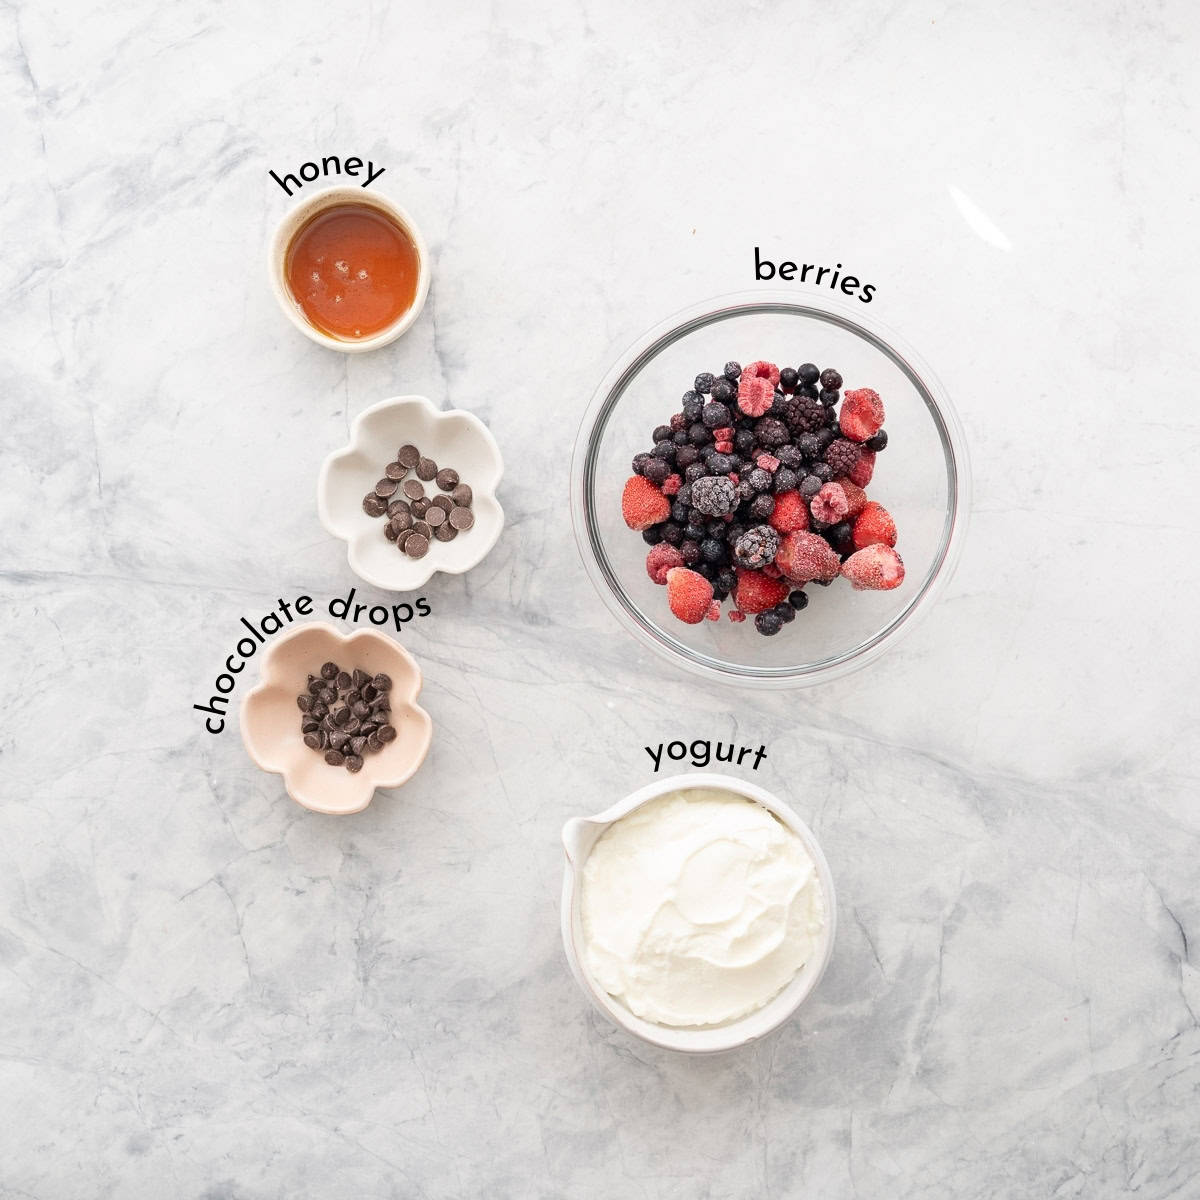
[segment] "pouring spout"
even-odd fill
[[[562,832],[562,839],[567,859],[573,867],[578,868],[590,847],[598,828],[602,827],[604,823],[584,818],[572,818],[565,823]]]

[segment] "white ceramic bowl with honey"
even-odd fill
[[[430,284],[429,252],[418,226],[406,210],[382,194],[356,186],[333,186],[307,196],[286,213],[279,223],[269,246],[267,266],[271,288],[283,312],[295,327],[318,344],[343,353],[360,353],[383,347],[398,338],[411,327],[424,307]],[[360,205],[382,216],[397,227],[411,242],[416,254],[417,274],[415,289],[411,302],[384,327],[363,337],[338,336],[313,323],[289,282],[289,256],[296,237],[328,209]]]

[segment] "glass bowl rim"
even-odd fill
[[[741,686],[780,689],[810,686],[840,677],[867,665],[896,643],[930,609],[953,575],[967,530],[970,493],[970,464],[962,425],[947,392],[925,360],[891,327],[832,299],[802,297],[775,288],[722,295],[684,308],[656,324],[632,343],[603,376],[582,417],[573,450],[570,475],[572,527],[581,559],[594,588],[621,626],[660,657],[703,677]],[[797,315],[831,324],[867,342],[899,368],[924,403],[940,440],[947,477],[947,509],[938,551],[916,594],[896,616],[865,640],[847,650],[800,666],[773,668],[731,664],[690,647],[641,614],[627,594],[606,553],[595,522],[595,473],[600,441],[622,397],[639,372],[662,351],[689,334],[724,320],[756,313]]]

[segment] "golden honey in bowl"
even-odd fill
[[[305,222],[292,238],[285,256],[284,273],[290,292],[310,325],[331,337],[353,341],[369,338],[388,329],[412,307],[417,294],[420,272],[419,252],[410,234],[387,213],[367,203],[341,203],[324,209]]]

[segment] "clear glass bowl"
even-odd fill
[[[750,687],[799,687],[835,678],[876,659],[931,606],[951,575],[965,531],[969,492],[969,468],[962,430],[946,395],[926,365],[894,335],[850,307],[831,301],[797,300],[789,294],[758,292],[720,298],[679,314],[647,333],[604,377],[583,419],[572,460],[572,520],[584,565],[603,600],[624,627],[653,651],[700,675]],[[809,361],[841,371],[845,388],[873,387],[884,400],[889,446],[878,457],[869,495],[884,505],[896,520],[906,576],[902,586],[890,592],[857,591],[841,578],[827,588],[809,584],[810,605],[773,638],[760,636],[749,621],[739,624],[727,620],[732,601],[725,601],[721,621],[688,626],[670,614],[665,588],[652,583],[644,567],[648,546],[622,519],[621,496],[635,453],[651,448],[651,431],[678,411],[682,394],[702,370],[718,374],[730,359],[745,364],[759,359],[792,366]]]

